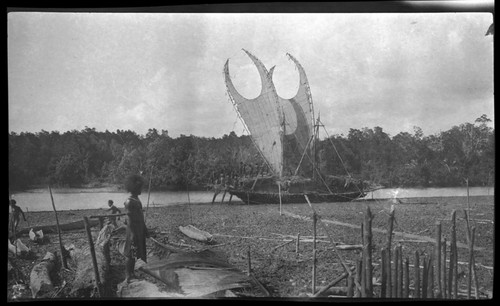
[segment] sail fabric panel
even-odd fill
[[[296,144],[295,148],[299,152],[292,152],[287,155],[293,159],[300,159],[301,155],[307,147],[308,144],[313,133],[313,117],[312,100],[309,93],[309,87],[307,77],[304,70],[298,61],[289,54],[287,54],[294,63],[299,72],[299,84],[297,92],[293,98],[285,99],[278,95],[278,100],[283,112],[285,124],[285,130],[286,140]],[[271,69],[270,73],[272,76],[273,69]]]
[[[252,99],[247,99],[238,93],[231,80],[229,75],[228,60],[226,63],[224,71],[227,89],[233,103],[246,125],[254,142],[268,163],[273,172],[279,176],[282,174],[283,154],[282,143],[280,139],[281,131],[281,118],[278,107],[277,95],[273,84],[271,81],[266,68],[259,60],[249,53],[245,51],[254,62],[259,72],[261,79],[262,87],[260,95],[256,98]]]

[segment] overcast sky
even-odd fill
[[[309,81],[316,114],[320,113],[329,134],[347,134],[350,128],[381,127],[392,136],[404,131],[413,133],[413,126],[420,126],[426,136],[465,122],[472,122],[483,114],[494,120],[493,75],[493,36],[484,36],[494,18],[488,13],[376,13],[371,14],[335,13],[322,14],[140,13],[58,13],[14,12],[8,14],[8,109],[9,132],[64,131],[89,127],[102,130],[130,129],[144,135],[149,128],[168,131],[173,138],[181,134],[211,137],[220,137],[234,130],[240,136],[244,130],[227,96],[222,72],[225,61],[230,58],[230,73],[237,90],[247,98],[255,98],[261,90],[257,69],[241,49],[246,49],[259,58],[268,69],[275,65],[274,81],[279,95],[286,99],[292,97],[297,89],[299,77],[294,65],[285,55],[288,51],[304,66]]]

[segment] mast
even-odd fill
[[[281,153],[282,157],[281,172],[280,178],[285,175],[285,143],[286,127],[285,114],[282,108],[282,113],[283,119],[281,125],[281,132],[280,139],[282,144],[281,149],[282,147],[282,151]]]

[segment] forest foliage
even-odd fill
[[[108,184],[121,184],[126,175],[140,172],[148,181],[151,174],[151,185],[153,190],[203,188],[221,173],[239,172],[240,162],[253,165],[263,162],[250,137],[245,135],[239,136],[232,132],[220,138],[210,138],[181,135],[176,138],[171,138],[166,130],[149,129],[145,136],[129,130],[107,131],[103,132],[87,127],[80,131],[74,130],[61,133],[57,131],[9,133],[9,188],[14,191],[42,184],[73,187]],[[392,137],[379,127],[348,130],[348,135],[334,135],[319,141],[317,150],[323,167],[330,174],[347,175],[374,182],[387,187],[440,187],[463,186],[467,178],[470,186],[490,186],[494,184],[495,167],[494,129],[489,126],[490,119],[485,114],[472,123],[465,123],[434,135],[424,136],[421,128],[415,126],[413,134],[404,131]]]

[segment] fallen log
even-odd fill
[[[81,249],[77,249],[73,244],[65,248],[69,250],[70,256],[76,264],[76,269],[75,278],[72,285],[73,287],[69,295],[77,296],[89,296],[93,289],[97,287],[95,280],[92,258],[90,251],[90,246],[88,245]],[[97,238],[95,241],[94,246],[100,280],[104,288],[108,278],[110,261],[110,249],[109,244],[114,225],[108,224],[101,229]]]
[[[33,299],[34,297],[35,299],[40,292],[42,294],[51,291],[54,287],[50,276],[50,272],[52,271],[55,266],[55,262],[56,258],[53,253],[47,252],[41,262],[34,266],[30,274],[30,287]]]

